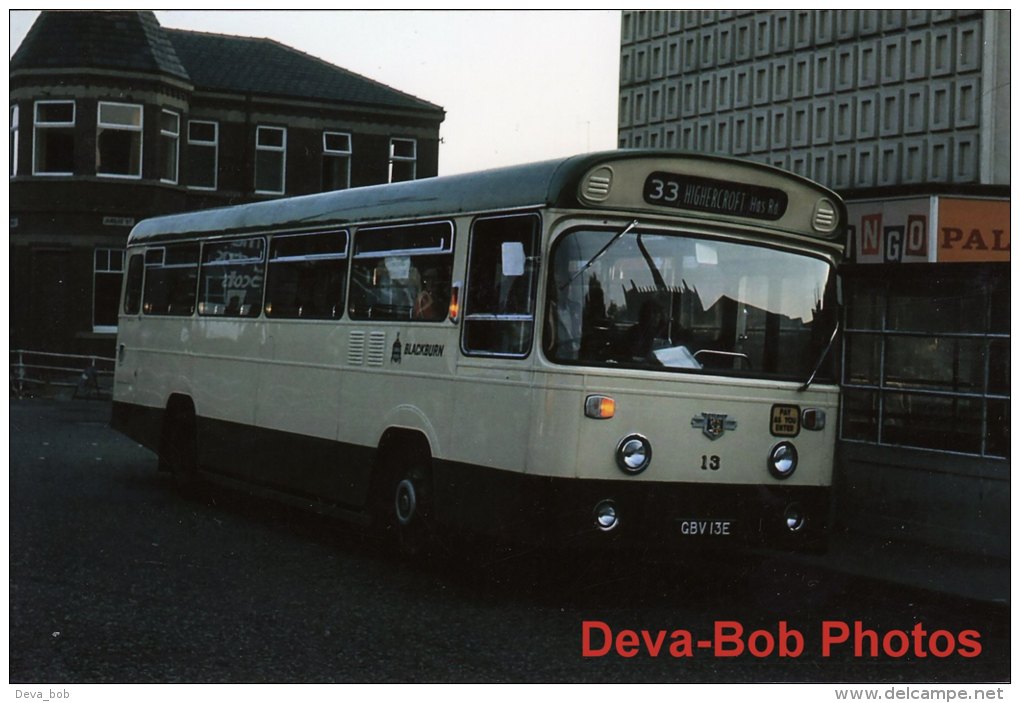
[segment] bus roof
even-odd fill
[[[305,229],[370,221],[404,220],[530,207],[592,207],[579,201],[578,188],[581,179],[594,167],[623,160],[660,160],[673,158],[732,165],[769,173],[777,180],[802,189],[809,189],[842,205],[839,196],[818,184],[791,173],[766,165],[728,157],[671,151],[620,149],[475,172],[285,198],[234,206],[149,218],[137,224],[129,237],[129,244],[141,244],[220,234]]]

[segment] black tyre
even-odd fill
[[[385,507],[386,525],[395,546],[401,554],[416,557],[427,556],[433,552],[437,544],[435,528],[432,495],[432,479],[427,460],[420,457],[392,457],[389,462],[389,489]]]

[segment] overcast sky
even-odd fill
[[[439,171],[442,175],[616,147],[620,11],[376,11],[156,11],[159,21],[165,27],[257,37],[268,37],[445,108],[447,116],[441,128]],[[10,56],[14,53],[38,12],[10,11]]]

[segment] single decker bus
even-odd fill
[[[844,250],[845,208],[838,195],[804,178],[769,166],[723,157],[661,151],[617,150],[472,173],[295,197],[144,220],[130,233],[118,331],[112,424],[159,455],[159,466],[187,483],[200,476],[233,483],[383,529],[411,550],[444,530],[533,545],[662,547],[748,545],[800,550],[825,544],[839,401],[836,368],[840,295],[836,269]]]

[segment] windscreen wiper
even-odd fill
[[[612,237],[596,254],[592,256],[582,268],[578,271],[565,283],[561,286],[559,290],[563,290],[571,284],[575,280],[592,266],[596,260],[602,256],[612,245],[638,225],[638,220],[634,220],[624,229]]]
[[[649,253],[643,243],[641,233],[637,237],[637,244],[641,254],[645,261],[650,271],[657,290],[662,291],[668,291],[668,288],[662,276],[655,263],[653,258]]]
[[[814,368],[808,379],[797,389],[797,392],[803,392],[807,390],[813,382],[824,361],[827,357],[834,343],[840,328],[840,323],[837,321],[834,327],[831,337],[820,355]]]

